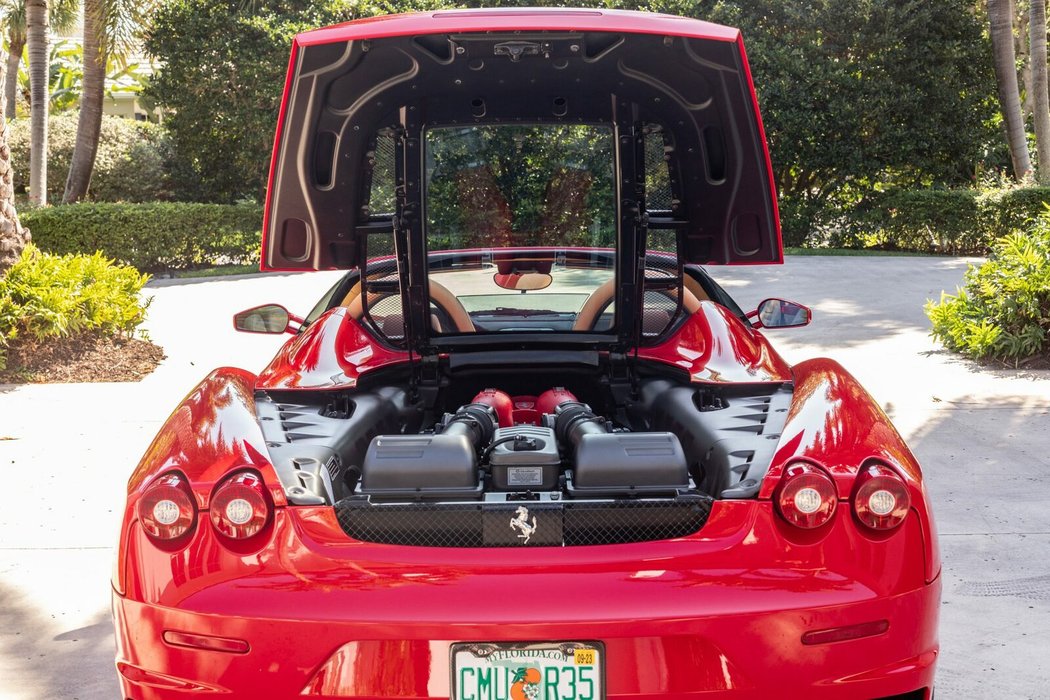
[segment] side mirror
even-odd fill
[[[812,319],[812,313],[809,308],[798,303],[776,298],[770,298],[761,302],[756,310],[748,314],[748,318],[757,319],[760,328],[781,328],[800,327],[808,325]]]
[[[291,328],[292,321],[297,319],[291,315],[285,307],[275,304],[267,304],[242,311],[234,315],[233,320],[234,328],[240,332],[267,334],[281,334],[286,332],[294,333],[295,329]]]

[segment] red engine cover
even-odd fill
[[[505,392],[492,388],[487,388],[478,393],[472,400],[473,403],[488,405],[495,411],[500,427],[509,427],[514,425],[513,415],[514,407],[511,397]]]
[[[576,396],[563,387],[555,387],[546,391],[538,397],[536,404],[536,410],[543,414],[547,414],[554,413],[557,406],[566,402],[578,402]]]

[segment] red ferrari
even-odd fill
[[[209,374],[173,412],[131,478],[112,589],[118,669],[125,699],[159,700],[211,694],[239,698],[453,698],[457,700],[580,700],[663,697],[921,700],[933,697],[940,589],[938,543],[919,465],[878,405],[839,364],[823,358],[788,366],[767,340],[765,330],[809,323],[807,307],[774,298],[745,313],[700,265],[781,263],[782,249],[769,156],[741,37],[736,29],[664,15],[588,10],[445,11],[380,18],[306,32],[294,41],[274,149],[264,229],[264,269],[347,271],[304,318],[271,304],[236,315],[238,330],[292,335],[261,374],[225,367]]]

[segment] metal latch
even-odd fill
[[[509,56],[512,62],[517,62],[524,56],[537,56],[542,54],[544,57],[549,58],[551,51],[551,46],[550,42],[534,42],[518,40],[499,43],[494,45],[494,55],[499,56]]]

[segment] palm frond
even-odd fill
[[[0,22],[8,34],[9,40],[17,38],[24,42],[26,31],[26,9],[24,0],[0,0]],[[49,5],[49,23],[53,31],[67,31],[75,27],[79,17],[80,0],[53,0]]]
[[[159,3],[157,0],[87,0],[85,11],[96,5],[103,34],[101,38],[102,49],[105,54],[122,64],[140,44],[143,32],[149,20]]]

